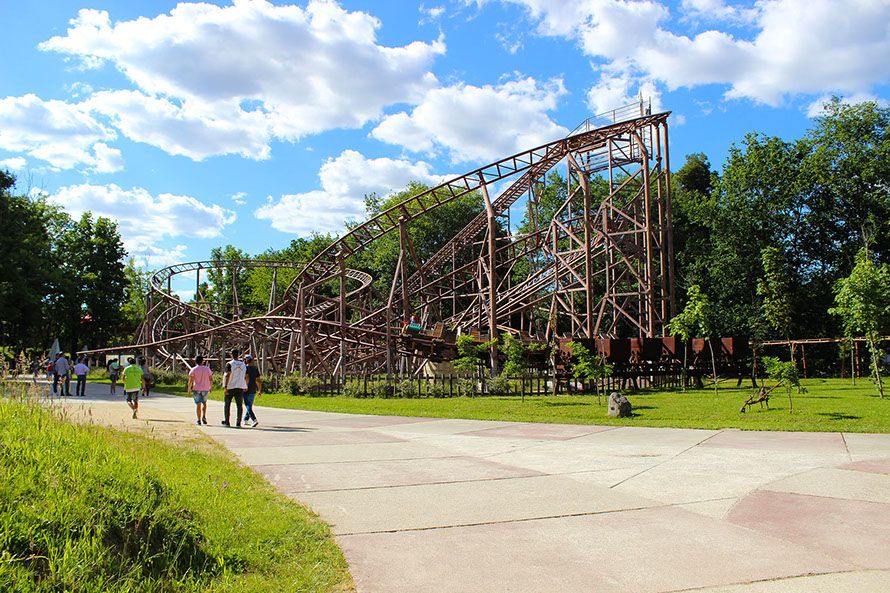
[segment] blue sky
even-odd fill
[[[718,168],[732,145],[750,131],[796,139],[810,126],[822,100],[833,94],[852,100],[890,99],[890,0],[764,0],[752,3],[721,0],[545,0],[274,2],[247,0],[211,2],[48,0],[20,2],[2,0],[3,34],[0,39],[0,165],[17,174],[20,189],[43,192],[76,216],[86,209],[117,219],[130,254],[148,268],[207,258],[212,247],[231,243],[252,253],[285,246],[295,236],[342,230],[344,219],[362,216],[362,195],[400,190],[412,179],[432,183],[564,135],[586,117],[635,99],[641,91],[660,110],[671,110],[671,157],[675,169],[690,152],[704,152]]]

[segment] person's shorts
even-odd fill
[[[117,382],[118,379],[118,375],[114,373],[110,373],[112,374],[109,374],[109,380],[112,382]]]
[[[138,391],[127,391],[125,392],[126,398],[127,403],[135,401],[138,402],[140,390],[136,390]]]
[[[193,399],[195,404],[207,403],[208,397],[208,391],[201,391],[193,390],[192,393]]]

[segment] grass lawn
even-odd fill
[[[331,537],[328,527],[310,512],[276,492],[264,479],[236,462],[219,445],[177,445],[146,436],[116,431],[108,428],[71,424],[42,407],[0,397],[0,590],[40,593],[54,591],[79,592],[257,592],[276,591],[341,592],[353,590],[344,558]]]
[[[598,424],[656,427],[707,428],[735,428],[750,430],[876,432],[890,432],[890,398],[881,400],[873,383],[861,378],[854,387],[848,379],[810,379],[802,381],[807,392],[800,395],[793,391],[794,411],[789,415],[787,397],[781,388],[773,391],[769,409],[756,406],[744,414],[738,413],[742,403],[754,390],[748,386],[735,388],[735,381],[723,383],[716,398],[712,388],[686,391],[645,391],[627,394],[635,409],[633,418],[618,419],[608,418],[604,404],[598,404],[595,395],[527,396],[523,402],[519,396],[504,397],[393,399],[294,396],[286,394],[264,394],[257,399],[257,405],[282,408],[366,414],[580,424]],[[156,386],[157,391],[185,396],[185,387],[176,385]],[[222,400],[222,390],[213,390],[211,398]]]

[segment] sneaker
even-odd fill
[[[132,416],[133,419],[136,419],[137,417],[137,411],[134,410]]]
[[[236,428],[240,428],[242,427],[241,423],[237,423],[239,424],[236,424]]]
[[[201,422],[205,425],[209,424],[208,423],[206,417],[202,417],[202,418]]]
[[[224,420],[220,423],[224,426],[230,426],[229,422],[228,422]]]
[[[257,427],[258,425],[258,421],[254,420],[252,424],[252,427]]]
[[[201,426],[202,425],[201,420],[197,420],[196,423],[197,426]]]

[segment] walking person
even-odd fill
[[[148,398],[150,390],[153,385],[153,379],[148,366],[146,358],[140,357],[138,362],[141,369],[143,373],[143,395]]]
[[[116,393],[116,387],[120,371],[120,365],[118,357],[110,360],[107,364],[108,375],[110,382],[110,394],[115,395]]]
[[[60,396],[65,397],[70,396],[70,372],[71,370],[69,361],[63,352],[59,352],[53,364],[53,374],[54,372],[53,389],[54,394],[58,392]]]
[[[128,366],[123,369],[123,379],[124,391],[128,405],[133,411],[132,419],[137,419],[139,396],[143,388],[144,379],[141,367],[136,364],[136,359],[130,356],[127,360]]]
[[[74,373],[76,376],[76,395],[83,398],[85,395],[86,381],[89,370],[89,366],[85,362],[83,357],[80,357],[74,367]]]
[[[190,370],[188,380],[188,394],[191,395],[196,406],[197,425],[207,424],[206,413],[208,396],[212,386],[212,371],[209,366],[204,365],[203,355],[198,355],[195,360],[196,366]]]
[[[255,361],[251,355],[245,356],[247,383],[247,387],[244,396],[245,413],[244,418],[244,422],[252,421],[252,426],[256,427],[258,423],[253,407],[255,397],[261,394],[262,380],[260,372]]]
[[[240,360],[240,350],[236,348],[232,350],[232,360],[226,363],[225,370],[223,377],[224,399],[224,419],[221,423],[225,426],[230,426],[230,413],[232,398],[236,403],[237,412],[236,419],[236,427],[241,428],[241,419],[243,411],[243,395],[247,387],[246,372],[247,367],[244,362]]]

